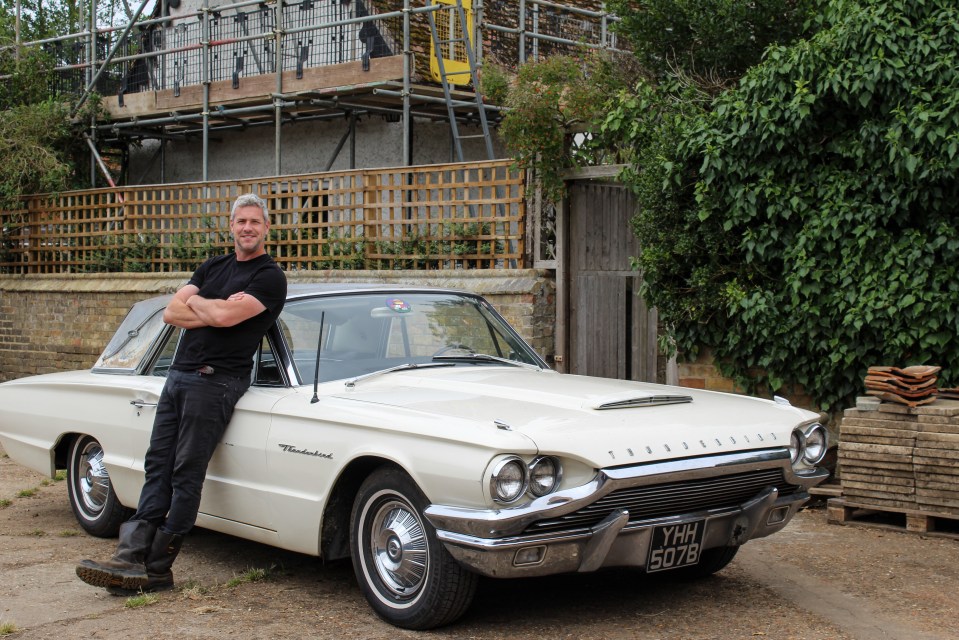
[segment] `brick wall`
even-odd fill
[[[722,392],[745,393],[732,379],[723,376],[714,362],[713,356],[709,351],[704,349],[694,361],[679,361],[677,365],[678,375],[678,385],[687,387]],[[798,388],[777,390],[777,394],[788,399],[793,405],[819,411],[817,405],[805,390]],[[764,397],[770,397],[769,393]]]
[[[152,296],[172,292],[188,280],[189,273],[171,274],[110,274],[59,276],[0,276],[0,381],[31,375],[91,367],[133,303]],[[442,287],[475,292],[485,296],[533,347],[551,363],[554,352],[553,331],[555,312],[554,285],[546,272],[537,270],[458,270],[419,272],[393,271],[326,271],[292,272],[287,274],[290,283],[342,282],[369,282]]]
[[[184,281],[184,277],[158,277],[153,274],[106,274],[98,276],[0,276],[0,381],[31,375],[66,370],[89,368],[94,363],[120,321],[135,301],[171,291]]]

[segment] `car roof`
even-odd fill
[[[143,332],[155,333],[160,314],[175,294],[165,294],[148,298],[135,303],[117,329],[95,365],[94,370],[133,372],[141,359],[146,353],[134,347],[150,346],[152,339],[142,342]],[[336,283],[294,283],[288,285],[287,300],[302,300],[308,297],[347,294],[406,292],[410,293],[415,292],[475,296],[476,294],[458,290],[424,286],[414,286],[377,283],[334,282]]]
[[[408,292],[417,291],[440,293],[472,294],[461,290],[428,286],[419,286],[399,284],[376,283],[335,282],[337,283],[296,283],[288,284],[288,290],[287,299],[291,299],[320,294],[349,293],[364,293],[380,291],[404,291]]]
[[[475,295],[469,292],[457,289],[426,286],[418,286],[398,284],[379,283],[334,282],[332,283],[288,283],[287,300],[296,299],[321,294],[354,293],[364,293],[380,291],[402,291],[407,292],[420,291],[424,292]],[[141,312],[146,314],[166,307],[174,294],[164,294],[145,299],[135,303],[134,307],[139,308]]]

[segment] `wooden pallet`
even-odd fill
[[[933,512],[866,503],[842,497],[827,500],[827,522],[833,524],[866,526],[908,532],[937,537],[944,537],[959,540],[959,515]]]
[[[810,507],[825,507],[829,499],[843,496],[841,486],[838,482],[832,483],[828,482],[809,489],[810,496],[810,500],[806,505]]]

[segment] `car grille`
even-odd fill
[[[754,497],[766,487],[775,486],[781,495],[794,493],[797,487],[786,482],[781,469],[767,469],[705,479],[648,485],[616,490],[586,507],[560,517],[542,520],[534,523],[525,530],[527,534],[569,530],[594,526],[615,510],[626,509],[629,513],[629,522],[633,522],[703,510],[737,506]]]

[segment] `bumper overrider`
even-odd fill
[[[424,513],[436,530],[437,536],[456,560],[481,575],[496,577],[517,577],[593,571],[602,567],[625,566],[647,567],[655,531],[678,525],[681,532],[702,526],[700,549],[739,545],[781,530],[809,498],[808,489],[823,481],[829,472],[818,468],[796,472],[791,465],[789,451],[783,448],[603,469],[591,483],[551,494],[520,507],[491,510],[468,509],[438,505],[429,506]],[[763,482],[774,476],[779,480],[747,490],[749,497],[723,504],[722,495],[740,478]],[[647,487],[661,503],[655,515],[629,514],[633,498],[616,497],[642,495]],[[662,508],[663,500],[669,501],[671,488],[683,489],[675,510]],[[596,521],[584,526],[582,513],[589,513]],[[691,500],[688,487],[693,487],[696,494]],[[541,532],[536,528],[548,522]],[[684,505],[698,504],[690,510]],[[703,493],[704,500],[694,499]]]

